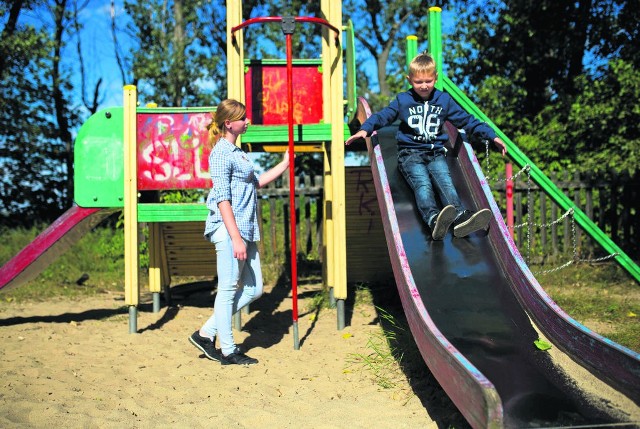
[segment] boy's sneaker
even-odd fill
[[[454,206],[450,205],[447,205],[439,212],[431,226],[433,240],[442,240],[446,234],[450,226],[453,222],[457,214]]]
[[[190,342],[201,351],[203,352],[206,357],[212,360],[220,362],[222,357],[221,351],[215,348],[215,337],[213,341],[200,335],[197,329],[189,338]]]
[[[477,212],[466,210],[454,221],[454,237],[465,237],[470,234],[481,229],[486,229],[492,217],[492,212],[488,209],[483,209]]]
[[[222,365],[230,365],[234,364],[241,365],[248,365],[257,364],[258,360],[250,357],[241,352],[237,346],[233,353],[226,356],[222,355],[221,361]]]

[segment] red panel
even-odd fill
[[[208,158],[210,151],[208,143],[207,126],[211,120],[211,115],[207,113],[142,113],[137,115],[137,130],[138,190],[188,189],[205,189],[211,187],[211,181],[208,170]]]
[[[286,75],[286,65],[264,65],[259,63],[250,65],[245,76],[246,101],[248,116],[253,124],[276,125],[283,125],[288,124],[287,80]],[[323,114],[322,74],[317,65],[294,65],[293,70],[294,124],[315,124],[322,122]]]

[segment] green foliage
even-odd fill
[[[207,191],[199,189],[189,189],[185,190],[180,190],[166,191],[161,193],[160,197],[160,201],[164,203],[189,203],[204,202],[207,194]]]
[[[406,36],[413,34],[425,34],[428,18],[429,3],[416,0],[407,1],[401,0],[344,0],[343,5],[343,21],[350,19],[355,23],[356,49],[356,63],[375,61],[376,69],[376,75],[379,87],[378,94],[384,97],[391,97],[393,93],[406,86],[404,78],[406,74],[404,57],[405,41]],[[372,107],[375,111],[387,104],[382,100],[374,100],[374,92],[367,89],[362,93],[372,100]]]
[[[65,142],[57,133],[56,112],[52,103],[53,91],[51,77],[52,64],[51,59],[54,43],[47,31],[29,26],[18,25],[13,31],[4,27],[0,41],[0,55],[2,59],[0,91],[0,168],[4,172],[0,181],[0,225],[31,225],[37,221],[49,222],[62,213],[68,192],[67,185],[66,156],[69,152]]]
[[[203,13],[202,9],[207,9],[215,5],[204,7],[200,0],[177,0],[172,2],[160,1],[147,1],[141,2],[125,1],[125,7],[133,22],[129,31],[136,36],[138,47],[133,54],[134,81],[139,87],[140,97],[161,106],[174,106],[181,107],[199,105],[210,105],[224,97],[203,89],[207,86],[218,86],[222,80],[223,69],[219,67],[220,57],[220,44],[213,45],[211,33],[211,16],[221,20],[220,8],[215,14]]]
[[[633,176],[637,173],[640,162],[640,107],[637,101],[640,97],[640,69],[634,68],[632,64],[621,60],[611,61],[608,73],[601,78],[593,81],[584,80],[583,91],[571,106],[568,121],[569,134],[571,141],[575,142],[575,162],[582,171],[605,175],[611,171]]]

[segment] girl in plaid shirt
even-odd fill
[[[257,214],[257,189],[270,183],[282,174],[290,166],[287,152],[279,164],[259,176],[255,172],[251,161],[243,150],[236,145],[237,136],[246,132],[249,122],[246,116],[246,107],[236,100],[228,99],[220,103],[208,127],[209,141],[213,148],[209,157],[209,167],[213,184],[206,201],[209,212],[206,222],[204,234],[216,247],[218,285],[213,314],[202,327],[191,335],[190,341],[210,359],[218,361],[225,365],[233,364],[248,365],[258,363],[257,359],[248,356],[235,345],[232,330],[232,315],[261,296],[263,288],[260,259],[256,242],[260,239]],[[220,341],[220,349],[215,349],[216,336]]]

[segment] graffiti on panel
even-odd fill
[[[210,113],[143,113],[137,115],[137,128],[138,190],[184,189],[207,188],[211,187],[211,182],[208,170],[208,157],[210,150],[207,140],[207,125],[211,119]]]
[[[356,181],[355,192],[359,199],[358,212],[361,217],[368,220],[367,232],[371,232],[374,228],[374,221],[380,217],[378,206],[377,198],[372,176],[370,171],[366,169],[357,169],[350,172],[356,176]]]
[[[278,66],[267,66],[260,64],[253,64],[248,68],[245,78],[245,86],[247,90],[247,105],[249,116],[253,123],[271,125],[288,123],[288,92],[286,67],[282,65]],[[317,66],[294,66],[292,70],[293,86],[293,124],[311,124],[320,123],[323,117],[323,110],[322,75]]]

